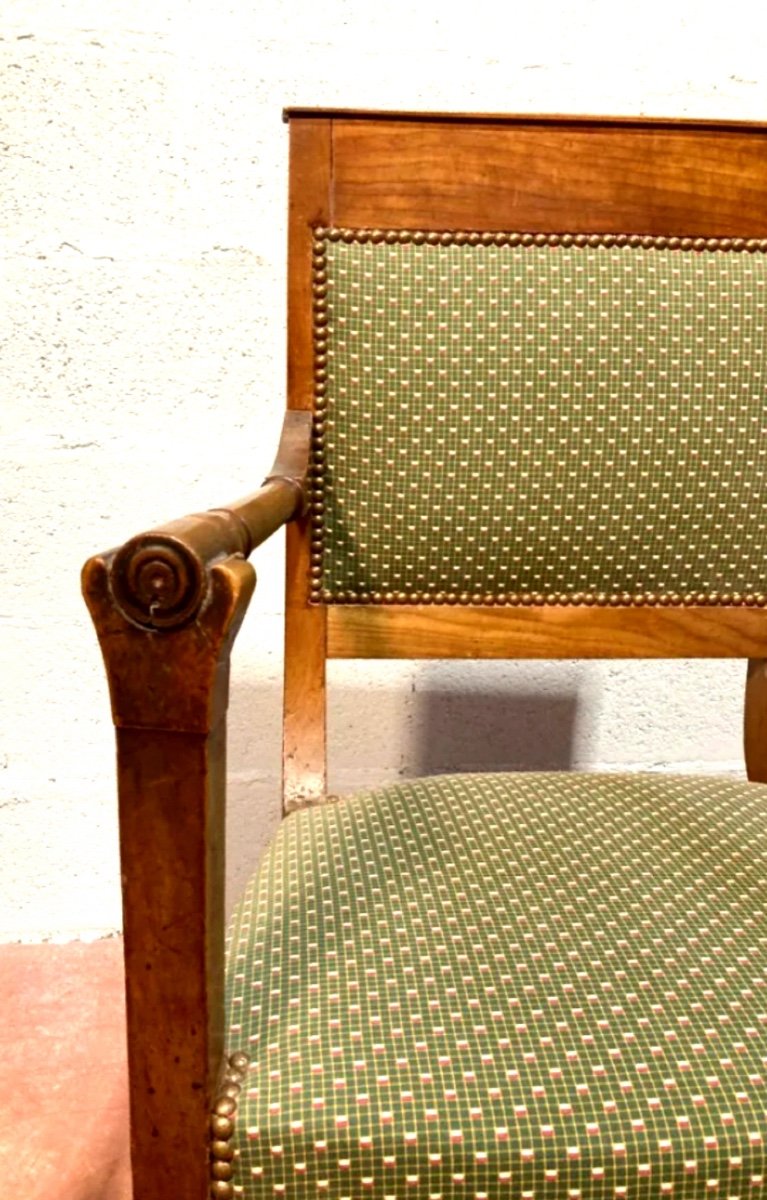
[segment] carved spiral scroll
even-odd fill
[[[110,581],[115,602],[127,618],[147,628],[166,629],[183,625],[199,611],[207,595],[208,585],[204,564],[189,546],[171,536],[162,534],[142,535],[125,543],[116,554],[111,566]]]

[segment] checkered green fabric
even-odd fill
[[[767,1093],[767,786],[729,781],[657,776],[608,776],[561,774],[438,777],[360,795],[288,816],[237,911],[231,933],[228,997],[231,1048],[246,1048],[252,1060],[237,1119],[236,1184],[245,1197],[294,1200],[486,1200],[567,1200],[762,1196],[764,1184]]]
[[[319,535],[324,539],[321,586],[326,600],[457,593],[493,595],[606,593],[633,595],[763,593],[767,590],[767,334],[766,330],[767,254],[621,247],[422,245],[363,240],[326,242],[327,381]]]

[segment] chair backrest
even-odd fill
[[[289,535],[286,661],[286,802],[289,807],[315,798],[324,788],[324,662],[326,657],[764,656],[767,643],[767,437],[767,127],[715,123],[296,112],[291,113],[289,405],[315,411],[315,469],[311,518]]]

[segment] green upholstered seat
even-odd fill
[[[237,911],[230,935],[228,989],[230,1050],[246,1049],[251,1062],[236,1121],[238,1195],[294,1200],[521,1198],[761,1196],[764,1180],[767,1097],[767,787],[728,780],[648,775],[548,774],[435,777],[354,796],[287,817]]]

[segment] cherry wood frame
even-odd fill
[[[233,1196],[227,1148],[235,1115],[238,1071],[223,1062],[223,843],[225,795],[225,718],[230,650],[255,582],[246,560],[253,547],[285,523],[287,528],[283,810],[322,800],[326,780],[325,665],[327,658],[386,657],[741,657],[749,659],[745,712],[745,753],[749,779],[767,781],[767,610],[741,600],[730,605],[619,606],[325,605],[310,603],[309,573],[317,558],[307,506],[311,425],[317,376],[313,338],[312,245],[317,226],[494,232],[622,234],[746,240],[745,253],[767,238],[767,126],[726,122],[293,110],[286,113],[290,129],[288,411],[276,465],[259,492],[226,508],[171,523],[85,564],[84,591],[104,652],[116,725],[125,926],[134,1194],[144,1200]],[[208,1127],[216,1138],[211,1177]]]
[[[211,1163],[212,1139],[230,1132],[234,1073],[224,1059],[224,859],[227,707],[230,651],[255,586],[255,572],[246,558],[271,532],[305,512],[310,433],[309,414],[288,412],[275,465],[259,491],[226,507],[177,520],[127,541],[121,548],[90,559],[83,569],[83,593],[97,631],[107,671],[116,736],[123,903],[133,1190],[136,1200],[201,1199],[212,1190],[225,1197],[230,1190],[224,1166]]]

